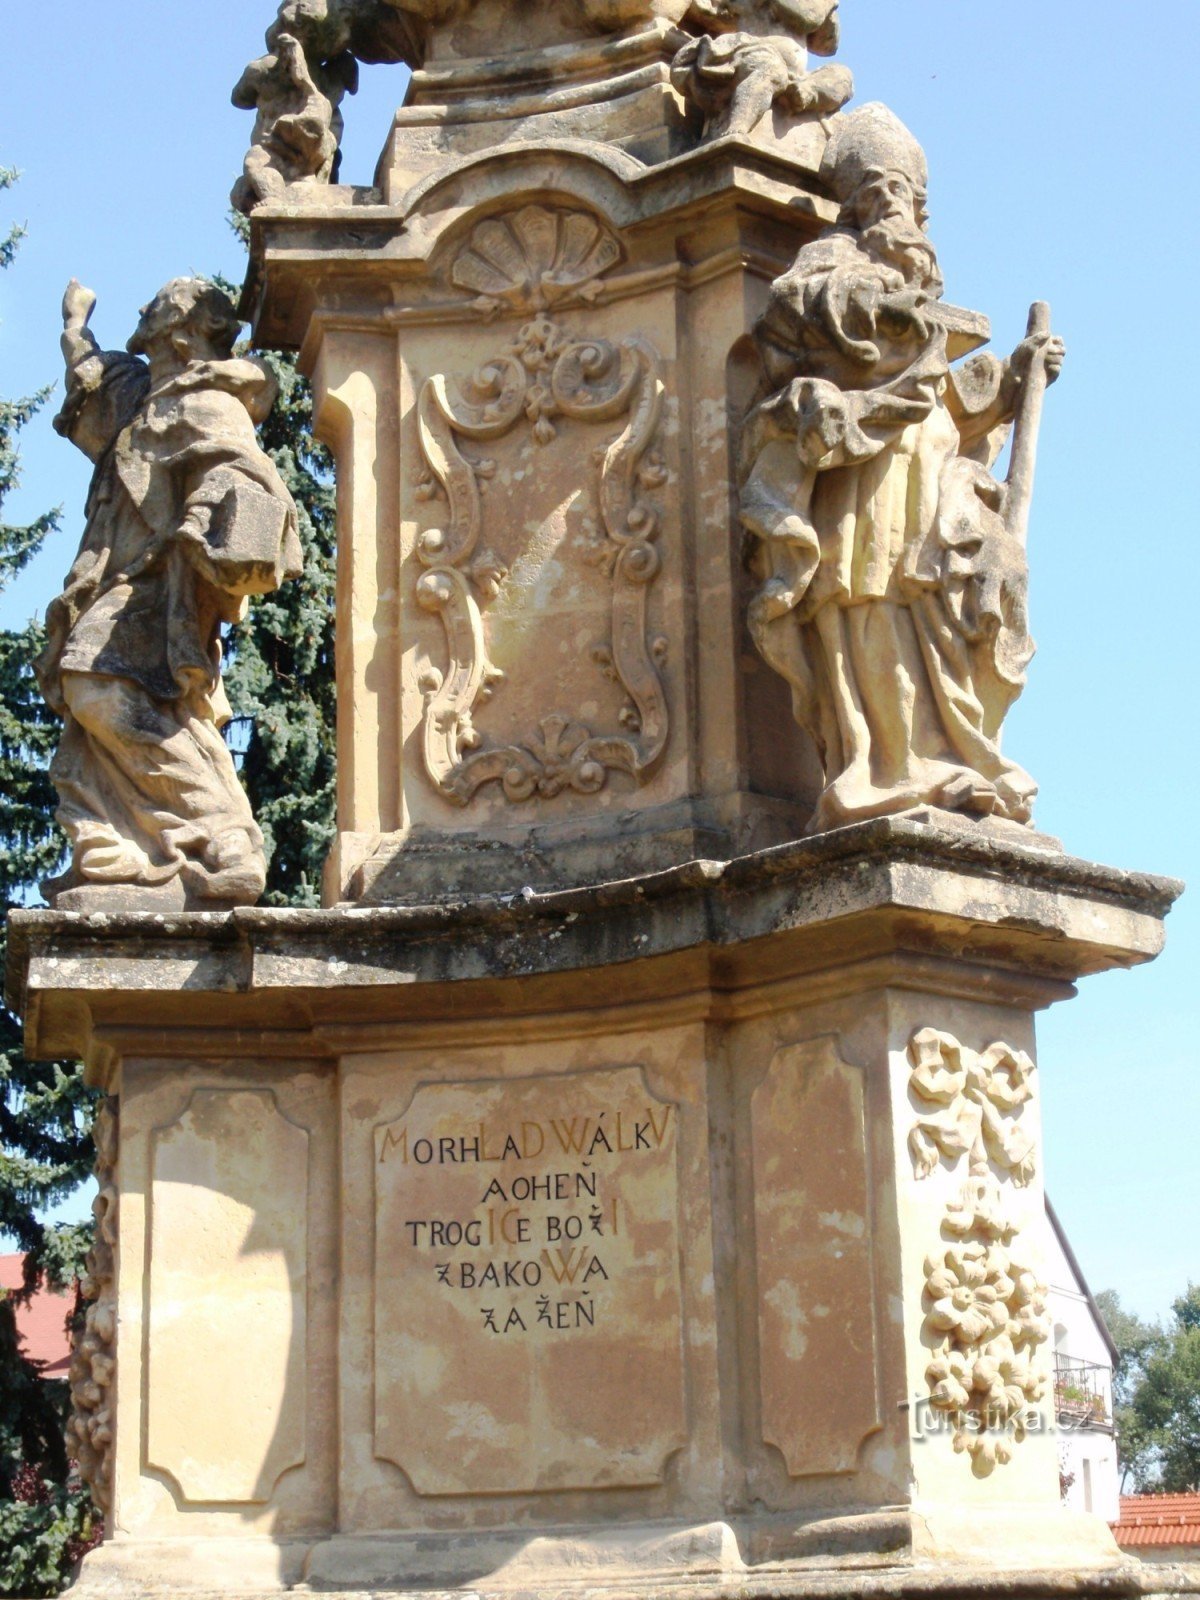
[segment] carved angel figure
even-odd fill
[[[95,462],[83,541],[62,593],[47,609],[47,645],[36,666],[43,694],[66,725],[51,770],[72,855],[67,874],[46,887],[47,897],[64,909],[255,902],[266,881],[262,839],[219,729],[229,714],[220,679],[220,624],[240,617],[247,594],[270,592],[303,567],[294,502],[254,432],[275,401],[275,380],[261,361],[231,356],[240,321],[227,295],[203,279],[174,279],[145,307],[127,352],[102,352],[88,327],[95,295],[72,281],[63,304],[67,398],[54,426]]]
[[[234,207],[248,215],[258,204],[303,181],[327,184],[336,181],[344,123],[339,105],[346,94],[358,91],[358,63],[349,47],[349,24],[338,12],[331,13],[328,0],[285,0],[266,35],[268,54],[248,64],[232,93],[234,106],[257,111],[251,145],[245,158],[244,172],[230,195]]]
[[[705,113],[705,136],[750,135],[776,104],[795,115],[834,112],[844,105],[853,93],[853,78],[846,67],[834,66],[809,71],[808,52],[827,57],[835,53],[839,40],[838,0],[693,0],[689,20],[706,30],[677,51],[670,74],[675,88]]]
[[[926,164],[918,143],[884,106],[870,105],[836,119],[821,173],[841,206],[839,221],[801,251],[792,268],[776,281],[755,333],[772,393],[751,412],[743,437],[741,519],[760,542],[764,584],[751,606],[750,627],[763,656],[792,686],[795,715],[812,736],[825,766],[825,784],[808,831],[816,832],[923,804],[1028,822],[1036,786],[1027,773],[1000,753],[1000,730],[1034,649],[1025,621],[1027,570],[1016,490],[989,473],[1016,411],[1034,418],[1043,388],[1060,372],[1065,347],[1046,330],[1033,332],[1006,362],[984,354],[952,370],[940,306],[942,279],[925,224]]]

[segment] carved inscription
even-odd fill
[[[402,1116],[376,1130],[375,1454],[402,1467],[420,1493],[443,1494],[647,1485],[661,1481],[668,1456],[683,1442],[684,1422],[677,1214],[677,1109],[649,1092],[642,1070],[634,1067],[511,1082],[423,1084]]]

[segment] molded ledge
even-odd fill
[[[36,1058],[85,1051],[105,1028],[249,1030],[261,1050],[264,1030],[282,1030],[307,1055],[320,1031],[379,1023],[408,1024],[447,1015],[443,984],[456,984],[455,1017],[513,1015],[695,995],[738,997],[770,983],[857,971],[878,982],[871,963],[906,961],[972,972],[971,983],[1023,980],[1025,1003],[1037,1008],[1064,996],[1079,976],[1150,960],[1163,948],[1163,920],[1183,887],[1178,881],[1101,866],[1064,855],[1050,841],[942,816],[907,816],[874,821],[727,861],[695,860],[668,871],[561,892],[494,896],[409,907],[343,907],[321,911],[260,908],[178,915],[20,911],[10,914],[9,1000],[26,1019],[27,1051]],[[581,997],[580,974],[606,968],[604,982]],[[200,995],[221,996],[219,1008],[195,1006]],[[319,1053],[337,1053],[331,1038]]]

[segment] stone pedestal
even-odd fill
[[[338,474],[338,815],[322,910],[173,911],[149,858],[93,826],[94,913],[16,912],[10,981],[34,1057],[81,1056],[104,1091],[95,1303],[75,1367],[87,1472],[108,1512],[109,1540],[87,1561],[80,1592],[234,1594],[283,1589],[646,1596],[1137,1594],[1191,1583],[1126,1567],[1103,1523],[1061,1509],[1040,1262],[1044,1172],[1033,1017],[1086,974],[1153,958],[1177,885],[1077,862],[1027,826],[1034,782],[1000,752],[1000,725],[1028,665],[1024,546],[1038,409],[1063,355],[1041,316],[1012,359],[950,367],[989,338],[986,318],[947,304],[925,224],[926,162],[914,138],[878,105],[839,120],[850,75],[805,68],[836,45],[836,7],[601,0],[518,8],[506,0],[389,0],[388,6],[289,7],[236,92],[259,116],[237,203],[253,215],[244,311],[260,345],[297,349]],[[370,190],[326,185],[352,54],[418,65]],[[260,887],[196,827],[174,830],[214,861],[200,888],[235,905]],[[162,914],[123,911],[118,875],[138,868]],[[1015,417],[1014,474],[1001,485],[986,470]],[[215,382],[199,333],[184,387]]]
[[[722,140],[649,165],[614,144],[551,138],[456,150],[386,205],[376,192],[334,190],[324,204],[262,207],[253,216],[253,263],[245,303],[263,343],[297,346],[315,385],[317,425],[336,455],[339,485],[338,836],[325,883],[329,902],[416,903],[443,895],[571,886],[760,848],[802,835],[821,784],[815,752],[792,716],[788,686],[757,655],[744,620],[756,580],[735,530],[739,425],[764,380],[750,333],[773,278],[837,211],[815,180],[825,133],[811,121],[795,150]],[[955,356],[976,349],[989,335],[986,317],[939,305]]]
[[[1152,958],[1177,884],[1117,872],[935,817],[890,819],[730,861],[708,860],[588,889],[417,906],[162,917],[16,913],[12,979],[36,1055],[85,1054],[90,1079],[119,1102],[119,1138],[106,1185],[120,1194],[113,1294],[117,1387],[111,1540],[87,1561],[83,1590],[244,1592],[299,1583],[330,1589],[687,1591],[717,1594],[928,1590],[930,1562],[964,1594],[1020,1569],[1024,1593],[1136,1591],[1102,1522],[1061,1510],[1036,1253],[1043,1171],[1032,1017],[1085,974]],[[948,1407],[929,1371],[940,1353],[982,1360],[999,1327],[1013,1340],[1002,1376],[1021,1402],[976,1433],[983,1393]]]

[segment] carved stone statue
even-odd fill
[[[835,112],[853,94],[853,77],[846,67],[834,66],[808,71],[807,52],[827,57],[836,51],[839,40],[838,0],[694,0],[688,19],[707,30],[681,47],[672,64],[672,81],[677,90],[704,111],[706,136],[750,135],[776,104],[794,115]]]
[[[262,892],[266,871],[261,837],[219,729],[229,714],[220,679],[220,624],[238,619],[248,594],[270,592],[302,569],[295,505],[253,431],[274,404],[275,382],[263,363],[231,356],[240,322],[226,294],[202,279],[172,281],[145,307],[127,353],[102,351],[87,326],[96,297],[73,281],[63,303],[67,398],[54,426],[96,463],[81,548],[61,594],[47,609],[47,645],[36,667],[44,695],[66,724],[51,770],[72,855],[67,874],[47,886],[47,896],[67,910],[118,906],[253,903]]]
[[[809,830],[813,832],[923,804],[1028,822],[1036,785],[1000,751],[1000,724],[1021,689],[1033,646],[1027,631],[1024,533],[1036,422],[1042,391],[1060,372],[1065,347],[1039,325],[1006,362],[985,354],[951,369],[936,253],[926,234],[926,163],[916,140],[885,107],[871,104],[838,119],[821,171],[841,207],[839,222],[801,250],[792,268],[776,281],[755,332],[771,390],[748,418],[743,445],[741,520],[760,543],[765,582],[751,606],[750,626],[761,653],[791,683],[796,718],[812,735],[824,764],[825,785]],[[989,474],[1015,413],[1014,473],[1006,485]]]
[[[231,96],[234,106],[257,111],[255,126],[242,175],[230,196],[234,207],[248,215],[258,204],[299,183],[310,181],[319,185],[336,181],[343,125],[340,104],[345,94],[357,92],[359,64],[349,49],[349,28],[343,16],[330,14],[327,0],[285,0],[265,37],[269,54],[248,64]]]

